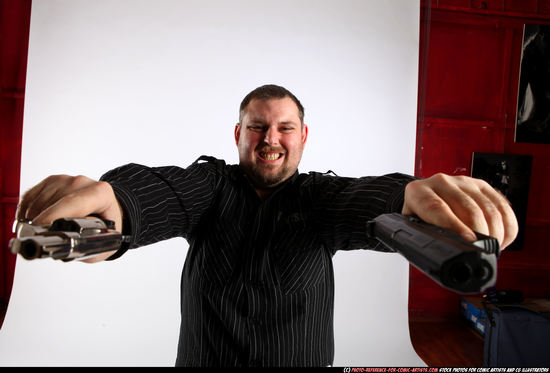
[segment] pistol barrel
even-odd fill
[[[497,256],[499,252],[499,245],[497,240],[491,237],[478,234],[478,240],[472,243],[465,240],[459,235],[421,221],[416,218],[394,213],[381,215],[369,222],[367,226],[367,235],[377,239],[390,249],[400,253],[412,264],[441,285],[454,291],[467,294],[481,292],[490,287],[495,285],[497,272]]]

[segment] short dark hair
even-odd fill
[[[239,123],[241,123],[245,113],[246,108],[253,99],[256,99],[266,101],[272,99],[281,99],[286,97],[290,97],[294,102],[297,106],[298,110],[298,115],[302,125],[303,125],[304,113],[304,108],[300,102],[297,97],[284,87],[272,84],[264,85],[257,88],[252,91],[245,97],[241,103],[240,107],[239,116]]]

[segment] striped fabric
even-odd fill
[[[247,178],[237,165],[226,165],[223,161],[208,157],[202,157],[187,168],[171,167],[150,168],[132,163],[109,172],[101,178],[111,184],[125,212],[124,232],[133,236],[130,249],[178,236],[188,239],[189,248],[181,279],[181,326],[176,366],[326,366],[332,364],[334,353],[333,322],[334,287],[332,258],[337,250],[367,249],[386,250],[365,236],[365,223],[381,213],[401,211],[404,187],[413,178],[399,173],[380,177],[347,178],[321,173],[295,174],[264,201],[260,200]]]

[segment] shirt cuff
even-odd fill
[[[387,201],[387,212],[391,213],[396,212],[401,213],[404,205],[404,194],[407,184],[411,182],[420,179],[416,177],[403,174],[393,174],[387,176],[399,178],[398,184],[402,187],[396,188],[390,195]]]
[[[120,257],[128,250],[137,247],[136,242],[139,235],[139,207],[139,202],[135,199],[133,195],[125,186],[113,181],[107,181],[111,186],[118,201],[123,211],[122,230],[122,235],[127,236],[131,236],[129,242],[123,242],[120,249],[108,258],[105,260],[114,260]]]

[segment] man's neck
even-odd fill
[[[255,187],[254,189],[261,200],[263,201],[269,198],[273,192],[274,190],[274,188],[259,188]]]

